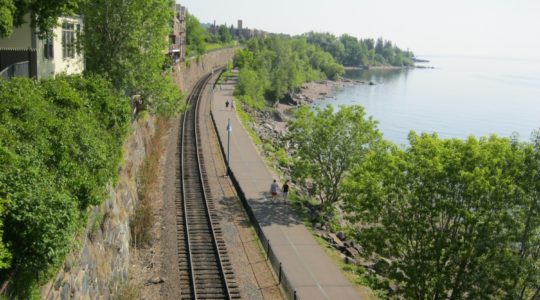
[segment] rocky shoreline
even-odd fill
[[[275,145],[281,144],[281,138],[285,136],[287,132],[287,123],[290,119],[297,108],[302,105],[310,105],[317,101],[334,97],[339,91],[345,87],[362,84],[373,85],[376,83],[357,80],[343,79],[334,81],[330,80],[316,81],[306,83],[302,85],[298,92],[294,92],[287,94],[284,101],[275,104],[272,111],[254,111],[251,113],[254,118],[254,123],[252,126],[258,136],[265,140],[270,140]]]
[[[375,83],[370,81],[369,82],[358,80],[348,79],[344,78],[339,80],[334,81],[330,80],[316,81],[306,83],[301,86],[299,93],[289,93],[286,98],[290,104],[294,105],[309,104],[313,103],[315,101],[325,99],[332,97],[341,89],[347,86],[362,84],[375,85]]]

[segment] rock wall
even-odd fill
[[[63,266],[49,283],[42,287],[42,299],[111,299],[128,278],[130,255],[130,233],[129,220],[138,201],[137,182],[137,174],[145,161],[148,147],[155,132],[155,118],[147,117],[132,124],[132,133],[123,146],[124,163],[120,169],[119,180],[115,187],[109,187],[107,200],[101,205],[93,208],[88,221],[85,232],[77,238],[75,249],[66,259]],[[189,92],[200,77],[216,68],[226,65],[232,58],[236,48],[228,48],[211,52],[198,59],[191,59],[176,66],[174,72],[176,83],[185,92]]]
[[[137,173],[144,163],[148,147],[155,130],[155,119],[151,116],[132,124],[132,133],[124,145],[124,163],[120,169],[119,180],[115,188],[109,186],[107,199],[102,205],[94,207],[92,212],[84,235],[80,236],[76,242],[79,251],[70,254],[66,259],[63,266],[58,272],[54,279],[42,288],[42,299],[110,299],[128,277],[130,249],[130,236],[129,219],[138,200],[137,185]]]
[[[183,92],[187,92],[191,90],[196,82],[205,74],[219,67],[225,66],[230,60],[231,62],[234,55],[234,53],[239,47],[235,47],[231,48],[227,48],[210,52],[200,59],[192,58],[177,65],[174,70],[174,75],[176,82]]]

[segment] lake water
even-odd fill
[[[335,97],[318,102],[317,105],[343,105],[358,104],[364,106],[367,113],[379,121],[379,127],[386,138],[399,144],[407,144],[407,136],[410,130],[421,132],[437,132],[441,138],[464,138],[470,135],[483,136],[491,134],[508,137],[517,132],[522,140],[528,140],[532,131],[540,128],[540,60],[526,60],[436,56],[422,57],[431,61],[420,65],[434,66],[434,69],[372,70],[349,71],[346,77],[375,82],[377,85],[358,85],[346,87],[338,92]]]

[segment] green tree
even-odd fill
[[[342,106],[336,113],[330,105],[323,109],[317,108],[313,110],[309,107],[301,107],[295,115],[294,119],[289,126],[290,131],[287,138],[294,147],[294,160],[293,175],[302,182],[309,180],[316,184],[317,190],[317,195],[322,204],[331,204],[342,200],[344,195],[344,181],[354,166],[361,163],[371,148],[381,142],[381,135],[376,126],[376,122],[371,119],[367,119],[363,108],[359,106]]]
[[[113,182],[117,175],[123,141],[130,123],[129,99],[115,91],[107,80],[97,76],[82,77],[78,76],[57,76],[56,79],[37,81],[25,78],[16,78],[10,81],[0,80],[0,189],[0,221],[3,225],[0,246],[0,260],[3,269],[11,256],[10,270],[15,270],[16,283],[14,288],[23,299],[28,288],[36,282],[36,274],[47,274],[48,270],[59,265],[71,247],[73,236],[88,206],[98,204],[104,199],[107,185]],[[0,281],[5,280],[8,272],[0,272]],[[7,256],[4,248],[8,250]]]
[[[265,91],[264,83],[258,76],[257,72],[249,69],[245,69],[239,74],[238,83],[234,92],[235,96],[239,97],[242,102],[253,108],[262,109],[266,106],[266,102],[264,98],[264,89]]]
[[[540,261],[540,131],[536,130],[532,135],[532,141],[531,146],[521,145],[514,141],[514,147],[518,147],[523,150],[524,158],[524,167],[517,178],[520,185],[525,196],[518,198],[517,204],[518,209],[515,217],[519,219],[519,224],[516,229],[516,243],[518,246],[515,257],[515,268],[508,274],[511,278],[509,292],[509,298],[518,299],[536,299],[540,294],[540,273],[539,269]]]
[[[361,60],[361,50],[360,45],[357,38],[345,34],[340,37],[341,42],[344,46],[344,51],[342,63],[347,66],[360,66]]]
[[[77,12],[80,0],[49,0],[45,1],[39,0],[27,0],[23,1],[5,0],[0,0],[0,38],[7,37],[11,35],[13,28],[24,24],[23,16],[31,12],[31,26],[38,29],[37,33],[41,36],[49,34],[52,28],[56,27],[58,17],[62,15],[69,15]]]
[[[188,48],[187,55],[201,55],[205,53],[206,49],[206,32],[196,17],[186,12],[186,39]]]
[[[0,270],[6,269],[10,267],[11,260],[11,256],[12,256],[10,252],[6,246],[3,241],[3,222],[5,210],[4,205],[5,207],[6,201],[1,199],[0,200]]]
[[[219,39],[221,43],[228,43],[232,41],[233,39],[233,38],[230,31],[227,27],[226,25],[220,25],[218,28],[218,33]]]
[[[329,33],[317,33],[311,32],[303,35],[309,43],[319,46],[325,51],[331,54],[337,62],[347,66],[366,67],[373,65],[384,65],[388,64],[396,66],[412,66],[414,63],[412,59],[413,54],[407,51],[403,51],[397,47],[393,46],[390,41],[384,41],[381,37],[376,42],[372,39],[363,39],[359,40],[355,37],[345,34],[337,38],[333,35]]]
[[[380,36],[376,41],[375,48],[374,48],[376,53],[382,55],[384,48],[384,42],[382,38]]]
[[[243,49],[239,50],[237,50],[234,57],[234,65],[241,69],[245,67],[247,67],[253,64],[254,60],[254,53],[251,51]]]
[[[333,35],[329,33],[322,33],[310,32],[302,36],[305,36],[308,43],[317,45],[327,52],[331,54],[335,59],[341,63],[343,63],[343,57],[345,54],[345,48],[342,42]]]
[[[85,21],[83,40],[87,73],[100,74],[110,79],[114,86],[129,96],[137,94],[142,96],[146,109],[153,113],[171,115],[181,111],[184,107],[181,102],[181,95],[178,89],[174,84],[170,71],[162,71],[167,59],[164,54],[167,48],[167,42],[165,38],[170,30],[170,21],[173,16],[172,6],[170,0],[154,0],[150,1],[140,0],[129,1],[115,0],[98,0],[94,1],[85,1],[81,8]]]
[[[533,161],[536,171],[538,162],[531,145],[513,145],[509,140],[495,137],[477,139],[472,136],[466,140],[442,140],[433,135],[424,134],[420,136],[413,133],[409,136],[410,146],[404,150],[393,147],[373,153],[356,168],[348,183],[347,214],[350,220],[363,228],[358,237],[370,254],[374,252],[390,259],[391,263],[377,268],[387,277],[398,284],[403,297],[417,299],[501,298],[524,299],[534,298],[538,284],[538,240],[538,186],[528,186],[538,173],[527,170]],[[523,177],[535,174],[531,179]]]
[[[248,41],[245,49],[236,53],[235,62],[240,69],[239,85],[237,87],[236,95],[241,96],[248,91],[245,87],[250,86],[256,87],[257,92],[244,99],[251,101],[259,98],[260,87],[264,89],[262,94],[270,102],[275,102],[284,98],[287,93],[297,90],[304,82],[329,78],[336,79],[344,73],[343,67],[334,61],[333,57],[316,46],[310,44],[303,38],[293,38],[282,36],[273,36],[268,38],[255,38]],[[244,77],[241,72],[248,72],[252,75],[257,75],[253,78]]]

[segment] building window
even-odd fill
[[[52,37],[48,37],[50,38],[46,38],[43,42],[44,50],[44,58],[50,60],[54,58],[53,43],[53,39]]]
[[[77,55],[79,55],[81,54],[81,50],[82,46],[80,44],[81,38],[80,40],[81,34],[81,24],[77,24],[76,27],[76,51]]]
[[[63,54],[63,58],[73,58],[75,54],[76,46],[76,40],[75,35],[76,33],[74,24],[67,23],[63,23],[62,26],[62,38]]]

